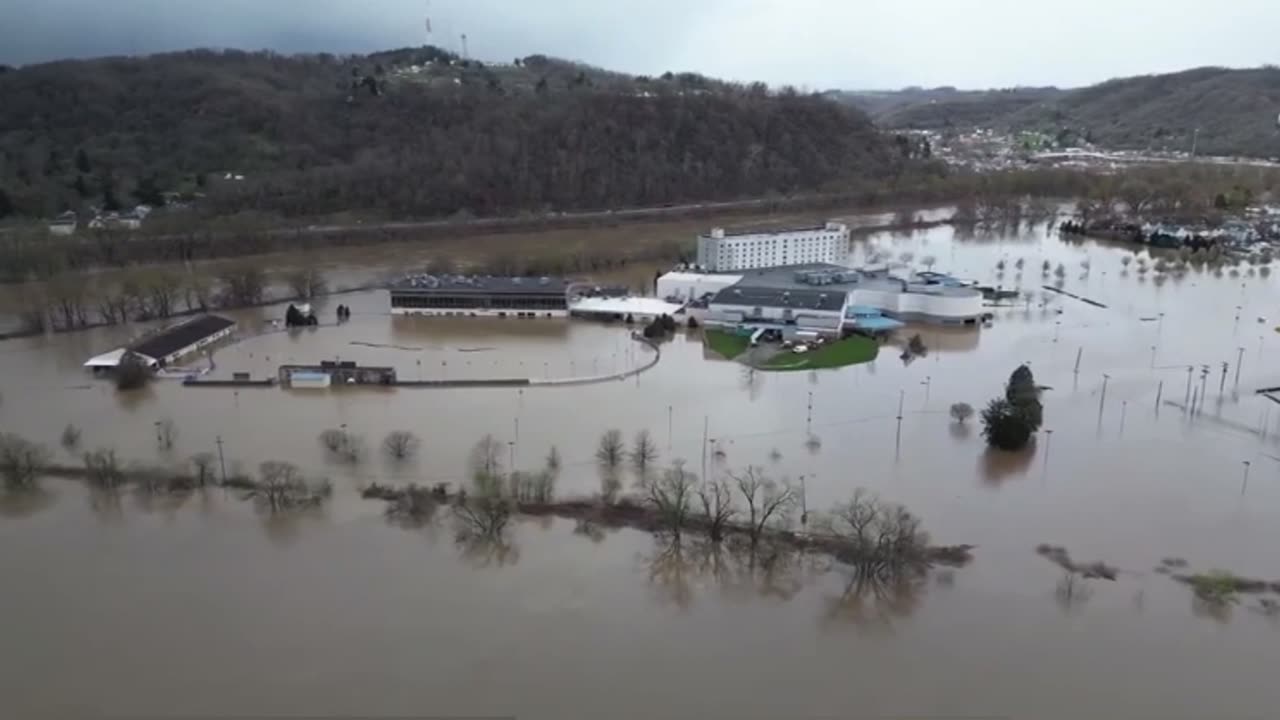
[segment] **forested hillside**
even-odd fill
[[[1175,73],[1122,78],[1079,89],[1021,88],[1000,91],[906,90],[895,93],[842,93],[840,99],[869,110],[877,122],[887,128],[935,129],[981,127],[1005,130],[1033,130],[1055,135],[1066,129],[1075,137],[1085,137],[1102,147],[1190,151],[1198,127],[1197,152],[1202,154],[1280,157],[1280,136],[1277,132],[1277,118],[1280,114],[1280,69],[1269,67],[1242,70],[1206,67]]]
[[[0,213],[42,216],[95,204],[157,203],[167,191],[204,197],[197,207],[213,212],[255,210],[297,216],[353,211],[400,217],[503,214],[662,204],[822,189],[890,174],[899,160],[864,114],[821,97],[720,83],[692,74],[633,77],[534,55],[499,66],[466,61],[434,48],[416,48],[359,57],[283,56],[266,53],[195,51],[146,57],[60,62],[20,68],[0,75]]]

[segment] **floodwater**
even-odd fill
[[[189,388],[168,380],[125,400],[78,366],[128,332],[112,329],[0,343],[0,427],[54,446],[67,421],[83,427],[83,447],[112,447],[139,463],[169,462],[222,445],[228,466],[283,458],[336,482],[331,506],[305,517],[267,519],[220,490],[175,507],[127,496],[112,505],[70,481],[46,480],[47,499],[0,504],[1,617],[0,708],[8,715],[296,715],[742,716],[1265,717],[1280,700],[1270,669],[1280,659],[1279,628],[1248,595],[1225,613],[1207,614],[1184,586],[1152,571],[1164,556],[1185,557],[1194,572],[1220,568],[1265,579],[1280,579],[1280,495],[1275,428],[1280,418],[1252,389],[1280,383],[1276,362],[1280,296],[1270,279],[1193,271],[1160,283],[1120,264],[1127,249],[1095,242],[1065,243],[1042,228],[961,238],[945,227],[911,234],[876,234],[858,244],[856,260],[875,250],[936,257],[934,269],[1036,291],[1030,305],[996,309],[991,328],[961,330],[916,327],[931,352],[905,365],[891,346],[872,364],[818,373],[750,373],[733,363],[707,357],[696,337],[676,336],[655,368],[629,381],[560,388],[453,390],[344,388],[327,391]],[[848,575],[839,568],[784,567],[768,577],[689,542],[677,555],[641,533],[620,530],[594,542],[563,522],[519,522],[504,549],[459,549],[446,522],[415,530],[391,525],[354,490],[367,482],[459,480],[471,445],[487,432],[505,443],[516,467],[536,466],[554,444],[566,462],[558,494],[587,495],[600,487],[592,456],[599,434],[649,430],[665,456],[712,474],[755,464],[804,484],[807,508],[818,512],[864,486],[917,512],[936,542],[977,545],[970,567],[867,593],[845,592]],[[213,377],[272,374],[279,363],[335,358],[395,366],[402,377],[568,377],[625,368],[646,359],[621,327],[573,321],[453,321],[389,317],[385,292],[328,298],[319,308],[327,321],[339,301],[353,307],[352,322],[299,333],[262,332],[215,352]],[[957,428],[946,411],[954,401],[981,407],[1023,361],[1045,386],[1045,428],[1031,451],[1012,456],[986,453],[976,423]],[[1056,591],[1064,573],[1033,551],[1039,542],[1066,546],[1078,561],[1104,560],[1124,570],[1115,582],[1094,580],[1069,600]],[[341,426],[365,438],[371,455],[357,467],[332,464],[315,439],[323,429]],[[392,467],[375,451],[384,433],[408,429],[422,437],[422,454],[410,467]],[[1066,267],[1063,289],[1109,305],[1104,309],[1039,290],[1044,259]],[[172,418],[179,432],[174,452],[157,451],[154,422]],[[237,313],[247,334],[283,311],[277,307]],[[1208,396],[1198,415],[1183,411],[1191,364],[1193,389]]]

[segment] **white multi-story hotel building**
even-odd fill
[[[728,272],[759,268],[819,263],[846,264],[849,253],[849,228],[841,223],[829,222],[821,226],[762,232],[727,232],[722,228],[714,228],[707,234],[698,236],[697,265],[709,272]]]

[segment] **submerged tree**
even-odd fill
[[[982,412],[983,434],[990,446],[1003,450],[1019,450],[1026,446],[1033,434],[1042,425],[1043,409],[1039,397],[1040,391],[1029,368],[1022,364],[1011,374],[1004,397],[993,399]]]
[[[69,452],[74,452],[79,446],[81,438],[81,431],[77,426],[72,423],[68,423],[64,428],[60,438],[60,442],[63,448]]]
[[[636,434],[630,455],[631,462],[639,473],[644,473],[648,468],[658,457],[658,449],[648,430],[641,430]],[[601,450],[604,446],[602,440]]]
[[[461,492],[451,508],[456,521],[456,536],[461,541],[497,541],[502,535],[511,517],[514,508],[512,500],[504,494],[501,476],[478,471],[473,475],[470,491]]]
[[[858,488],[848,502],[837,506],[823,522],[824,530],[842,539],[845,545],[836,555],[841,560],[874,573],[892,575],[910,567],[918,567],[927,561],[928,536],[922,531],[919,520],[903,506],[889,503],[883,503],[873,494]]]
[[[188,461],[191,467],[193,478],[198,487],[203,487],[215,484],[216,478],[214,471],[214,467],[216,459],[212,453],[206,452],[194,454]]]
[[[681,530],[685,526],[694,501],[697,479],[695,475],[685,470],[682,462],[674,461],[671,466],[655,476],[642,478],[640,485],[644,500],[656,513],[663,527],[677,539],[681,536]]]
[[[950,412],[951,417],[959,424],[964,424],[975,412],[973,407],[967,403],[961,402],[951,404]]]
[[[22,491],[35,489],[40,474],[45,470],[50,458],[49,451],[44,447],[13,434],[2,434],[0,438],[0,474],[7,489],[13,491]]]
[[[111,448],[102,448],[83,454],[86,476],[91,485],[101,489],[110,490],[117,488],[125,481],[115,450]]]
[[[596,458],[602,466],[612,469],[617,468],[624,458],[624,446],[621,432],[614,428],[605,432],[600,438],[596,452]]]
[[[331,486],[326,480],[316,484],[307,483],[297,465],[281,461],[266,461],[259,464],[259,478],[245,494],[245,499],[254,499],[265,509],[274,513],[310,507],[319,504],[329,497],[332,490]]]
[[[785,483],[779,484],[767,476],[761,467],[749,466],[742,474],[728,473],[745,504],[747,517],[747,529],[751,545],[756,547],[767,528],[773,526],[785,529],[791,522],[790,513],[798,499],[796,494],[790,485]]]
[[[420,444],[418,437],[409,431],[398,430],[388,433],[385,437],[383,443],[384,452],[392,459],[396,461],[404,461],[413,457],[416,453]]]
[[[731,489],[726,481],[722,480],[704,481],[697,490],[697,495],[701,509],[702,520],[706,523],[706,529],[711,542],[719,542],[723,540],[726,527],[732,520],[737,513]]]

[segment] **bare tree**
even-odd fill
[[[686,471],[681,461],[674,461],[671,466],[655,477],[642,478],[640,486],[645,502],[656,511],[659,520],[678,540],[682,528],[686,523],[695,495],[694,490],[697,484],[696,476]]]
[[[108,448],[101,448],[84,454],[83,459],[86,470],[86,476],[91,485],[103,489],[114,489],[123,484],[124,479],[115,450]]]
[[[259,264],[247,262],[227,269],[220,276],[221,290],[219,302],[222,307],[245,307],[260,304],[265,297],[268,283],[266,274]]]
[[[344,429],[327,429],[318,435],[318,440],[323,448],[335,459],[352,464],[358,464],[365,456],[365,447],[364,439],[349,432]]]
[[[501,457],[503,443],[490,434],[486,434],[472,448],[469,460],[469,468],[473,478],[497,478],[503,473]]]
[[[838,557],[848,563],[862,566],[876,573],[895,573],[911,565],[917,565],[923,561],[928,547],[928,536],[921,530],[919,520],[903,506],[883,503],[873,494],[858,488],[848,502],[837,506],[822,524],[825,531],[840,538],[846,546]]]
[[[637,471],[642,473],[658,458],[658,449],[648,430],[641,430],[636,435],[630,455],[631,460]],[[606,447],[602,438],[601,451]]]
[[[600,438],[596,452],[596,457],[600,464],[610,469],[617,468],[624,458],[624,446],[621,432],[614,428],[605,432]]]
[[[322,272],[314,266],[305,266],[289,272],[286,279],[293,296],[306,300],[325,294],[327,290],[327,283]]]
[[[35,489],[40,474],[45,470],[51,456],[46,448],[13,434],[2,434],[0,438],[0,475],[3,479],[7,489],[21,491]]]
[[[710,538],[714,543],[723,540],[726,526],[737,513],[737,509],[734,505],[732,492],[727,482],[722,480],[704,482],[699,486],[697,494],[702,511],[703,518],[707,524],[707,531]]]
[[[974,408],[967,403],[961,402],[951,404],[950,411],[951,416],[958,424],[964,424],[974,413]]]
[[[349,441],[348,435],[344,430],[336,429],[326,429],[319,434],[318,440],[325,450],[335,455],[340,454]]]
[[[780,485],[766,476],[761,468],[754,466],[749,466],[742,475],[729,474],[743,498],[747,508],[748,518],[748,533],[752,547],[757,546],[766,528],[772,524],[783,527],[789,524],[791,511],[797,501],[797,497],[793,489],[786,482]]]
[[[216,479],[213,469],[216,458],[212,453],[206,452],[194,454],[189,460],[195,483],[198,487],[203,487],[215,484]]]
[[[177,429],[172,419],[168,418],[164,418],[156,423],[157,443],[159,448],[163,451],[168,451],[172,450],[178,434]]]
[[[457,524],[456,534],[460,541],[483,540],[496,540],[501,537],[510,519],[513,510],[511,500],[503,494],[501,478],[495,475],[477,474],[473,479],[471,491],[461,493],[451,508]]]
[[[419,438],[411,432],[401,430],[388,433],[383,442],[383,449],[389,457],[396,461],[404,461],[414,456],[420,444]]]
[[[937,258],[932,255],[927,255],[922,258],[921,262],[927,269],[931,271],[934,266],[937,262]]]
[[[280,461],[266,461],[259,464],[259,479],[246,494],[245,499],[254,499],[263,507],[273,513],[292,510],[319,504],[331,494],[332,487],[326,482],[313,485],[308,483],[297,466],[291,463]]]
[[[74,424],[68,423],[64,428],[60,438],[60,442],[63,448],[69,452],[74,452],[79,446],[81,438],[81,430]]]

